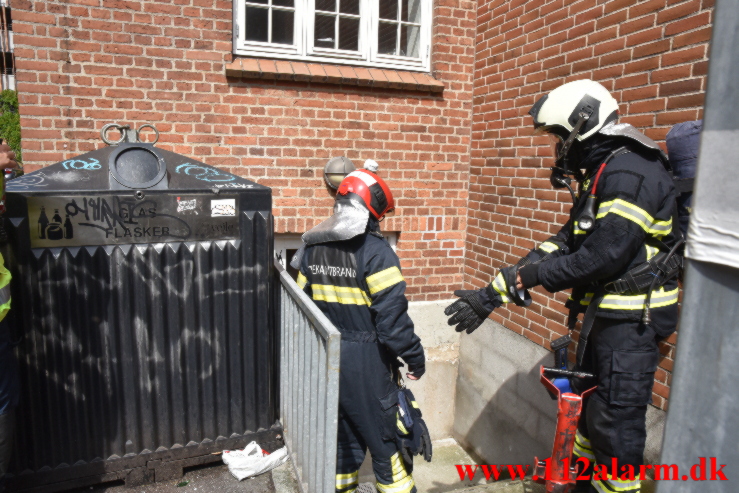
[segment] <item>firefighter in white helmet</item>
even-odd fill
[[[526,307],[532,302],[526,290],[540,285],[550,292],[573,289],[566,306],[570,309],[569,328],[574,328],[578,315],[585,313],[578,346],[576,369],[597,375],[594,382],[571,381],[573,388],[581,390],[597,384],[597,389],[586,402],[576,437],[575,455],[609,467],[615,458],[624,476],[593,480],[577,487],[582,491],[635,493],[639,491],[638,466],[642,464],[646,433],[645,419],[659,357],[658,342],[676,330],[678,291],[676,278],[683,260],[676,254],[683,237],[673,219],[676,210],[675,191],[666,157],[657,144],[630,125],[617,123],[619,105],[606,89],[595,81],[581,80],[562,85],[538,100],[530,111],[536,133],[545,132],[551,140],[555,159],[550,181],[555,188],[568,188],[574,202],[569,219],[557,234],[541,244],[513,266],[503,267],[489,285],[478,291],[456,292],[461,298],[446,309],[450,324],[469,333],[480,325],[495,308],[509,302]],[[628,466],[636,467],[637,477],[628,477]],[[579,186],[579,194],[573,189],[575,181]]]

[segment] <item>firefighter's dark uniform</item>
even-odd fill
[[[358,471],[369,448],[380,493],[411,493],[416,491],[411,472],[399,454],[395,439],[396,434],[397,370],[394,365],[398,357],[403,359],[411,371],[422,372],[426,362],[421,342],[407,313],[406,284],[401,273],[398,257],[379,233],[365,233],[349,240],[307,246],[301,261],[298,283],[342,334],[336,492],[346,493],[355,491],[358,485]]]
[[[583,182],[581,195],[572,210],[570,219],[560,231],[526,256],[532,263],[548,255],[554,258],[521,268],[520,273],[525,287],[540,284],[552,292],[573,288],[568,304],[572,316],[584,312],[593,300],[600,300],[581,368],[597,376],[597,389],[588,400],[580,422],[575,445],[575,455],[609,467],[614,457],[620,465],[642,465],[646,433],[645,418],[659,356],[658,341],[672,333],[676,328],[678,295],[677,280],[672,280],[653,292],[651,299],[651,323],[645,324],[641,322],[646,294],[608,294],[602,289],[605,283],[619,278],[631,269],[674,245],[676,240],[674,231],[675,193],[672,180],[655,152],[646,150],[638,144],[615,140],[587,160],[582,167],[595,170],[611,152],[623,145],[628,152],[614,157],[605,167],[597,187],[599,201],[595,225],[588,233],[578,228],[577,217],[584,207],[591,180]],[[635,481],[604,480],[591,483],[598,492],[639,492],[639,479]]]

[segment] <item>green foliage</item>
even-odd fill
[[[16,154],[16,159],[20,164],[22,159],[21,152],[21,143],[20,116],[18,112],[18,99],[16,91],[10,90],[3,90],[0,94],[0,138],[2,138],[4,143],[7,143]]]

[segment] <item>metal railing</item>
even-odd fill
[[[281,420],[284,428],[284,439],[304,493],[323,493],[335,491],[340,355],[341,334],[291,278],[279,262],[274,261],[280,280],[279,287],[281,363],[280,374],[281,378],[280,401]]]

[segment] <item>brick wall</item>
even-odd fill
[[[298,82],[228,78],[223,67],[231,61],[232,2],[221,0],[38,0],[12,0],[24,157],[29,171],[102,146],[98,133],[105,123],[154,123],[162,135],[158,146],[193,157],[273,188],[277,232],[302,233],[330,214],[333,200],[322,179],[322,168],[330,157],[345,154],[360,166],[365,158],[376,159],[395,194],[399,214],[383,223],[385,231],[402,231],[397,242],[412,300],[444,299],[461,284],[468,181],[475,4],[468,0],[440,0],[434,10],[432,74],[446,85],[443,94]]]
[[[552,165],[547,138],[531,136],[531,119],[526,113],[540,95],[568,81],[591,78],[606,86],[619,102],[623,121],[632,124],[660,142],[674,123],[702,118],[713,0],[656,0],[568,1],[482,0],[479,5],[475,60],[469,214],[466,249],[465,282],[478,287],[489,281],[498,266],[512,264],[565,223],[571,203],[568,191],[554,191],[549,183],[547,168]],[[524,310],[517,307],[497,310],[494,315],[496,321],[542,345],[566,332],[565,293],[550,294],[538,287],[533,290],[534,305]],[[666,409],[676,339],[674,335],[662,347],[662,359],[656,376],[653,403]]]

